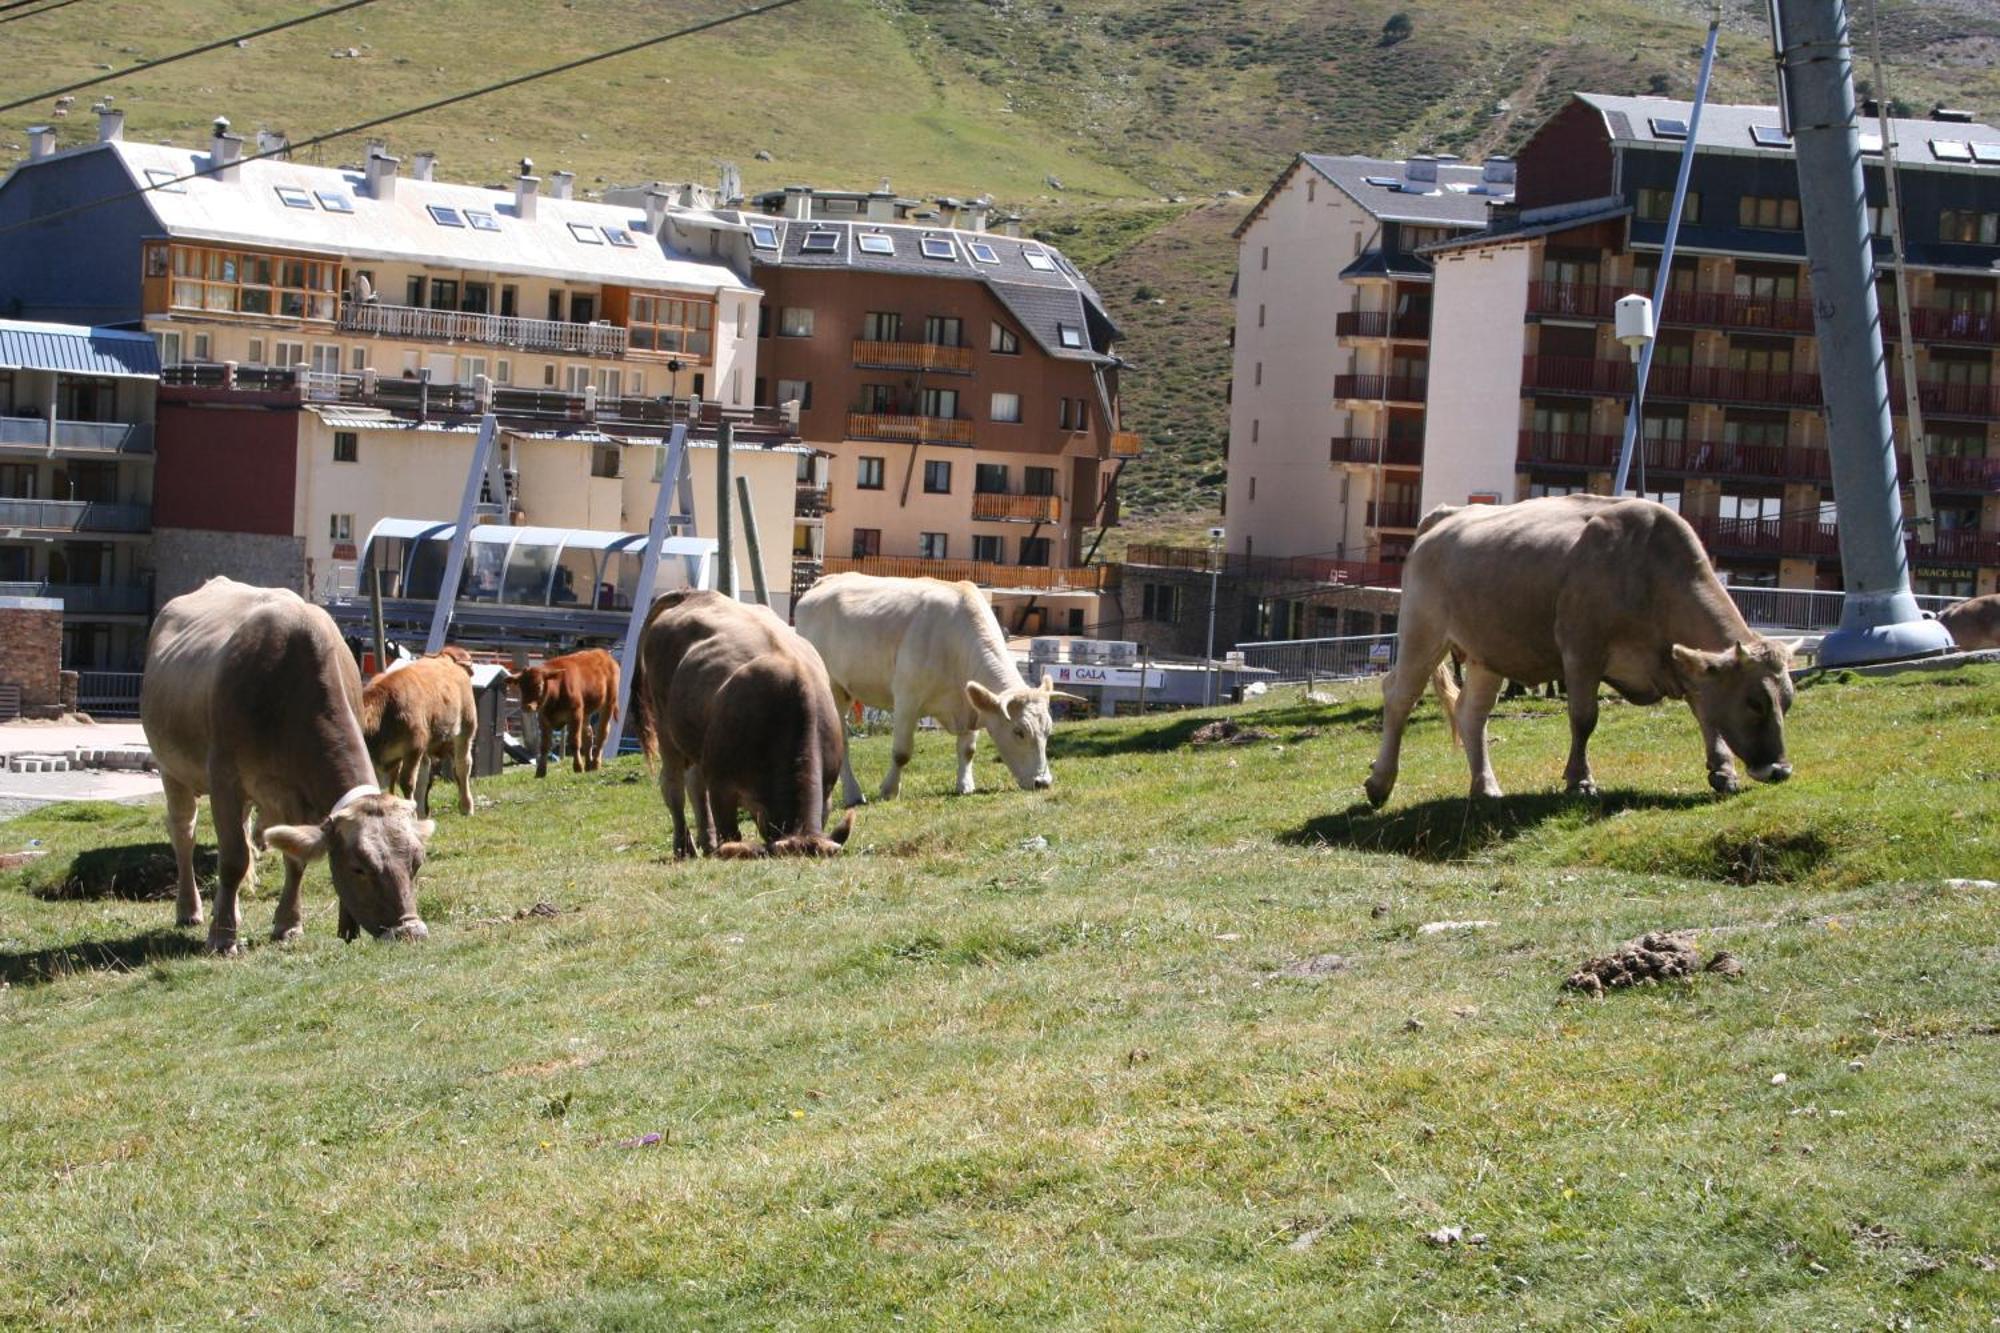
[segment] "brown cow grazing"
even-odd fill
[[[349,940],[364,930],[379,937],[422,938],[428,933],[417,912],[414,884],[434,824],[418,818],[413,803],[379,791],[359,718],[362,689],[356,664],[328,614],[289,591],[212,578],[202,588],[166,603],[152,627],[140,700],[141,721],[166,789],[168,827],[178,868],[177,920],[183,925],[202,924],[202,905],[192,868],[197,799],[207,793],[218,838],[220,870],[208,947],[227,954],[238,949],[238,895],[251,869],[250,819],[254,808],[265,841],[286,857],[286,876],[271,932],[280,941],[303,933],[299,889],[306,864],[328,855],[339,904],[339,934]]]
[[[746,605],[714,591],[681,591],[657,598],[648,612],[633,682],[634,712],[647,757],[659,756],[661,793],[673,816],[676,856],[693,856],[697,848],[720,857],[829,856],[840,851],[852,829],[852,813],[830,834],[823,832],[829,798],[841,771],[845,736],[826,670],[816,650],[767,608]],[[740,841],[739,818],[744,809],[754,817],[762,844]],[[690,838],[683,806],[684,793],[692,793],[698,838]]]
[[[1959,649],[1969,651],[2000,649],[2000,594],[1990,594],[1960,602],[1939,613],[1937,618],[1947,629]]]
[[[1600,681],[1639,705],[1676,697],[1687,700],[1701,728],[1712,788],[1735,791],[1732,750],[1760,782],[1789,778],[1782,720],[1793,699],[1788,644],[1752,633],[1718,580],[1692,528],[1673,511],[1650,501],[1573,494],[1498,506],[1441,507],[1425,518],[1405,565],[1396,665],[1385,681],[1384,735],[1364,790],[1373,805],[1385,803],[1395,784],[1402,732],[1411,709],[1428,684],[1436,685],[1468,753],[1474,797],[1500,795],[1487,754],[1486,721],[1504,681],[1533,685],[1560,679],[1566,688],[1573,737],[1565,779],[1571,793],[1595,793],[1585,748],[1596,723]],[[1463,656],[1467,676],[1462,694],[1440,666],[1448,652]]]
[[[442,653],[408,662],[371,680],[362,691],[361,721],[379,783],[407,797],[415,795],[420,815],[429,816],[428,794],[437,763],[448,757],[452,760],[461,814],[470,816],[474,809],[471,789],[472,749],[477,729],[476,706],[469,663],[447,653],[464,654],[464,649],[449,649]]]
[[[610,724],[616,718],[619,689],[619,665],[611,654],[601,649],[589,649],[553,658],[507,678],[518,687],[524,711],[539,717],[536,777],[545,777],[553,733],[566,728],[568,749],[575,772],[598,769]]]

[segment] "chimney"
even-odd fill
[[[107,102],[99,104],[96,108],[99,124],[99,142],[115,142],[123,139],[124,131],[124,111],[112,108]]]
[[[809,220],[811,215],[812,195],[810,187],[802,185],[788,185],[784,187],[785,203],[783,217],[794,220]]]
[[[983,196],[967,204],[963,215],[965,229],[977,233],[986,231],[992,206],[991,199]]]
[[[559,170],[551,174],[549,196],[554,199],[567,200],[572,199],[575,173],[565,170]]]
[[[1486,185],[1512,185],[1516,182],[1515,165],[1512,159],[1507,157],[1493,157],[1486,160],[1483,166],[1482,179]]]
[[[892,191],[878,190],[870,193],[866,203],[865,215],[867,220],[877,222],[893,222],[895,218],[895,207],[896,197]]]
[[[1404,174],[1405,184],[1425,186],[1421,192],[1428,192],[1435,187],[1438,178],[1436,159],[1428,156],[1415,156],[1406,161]]]
[[[521,171],[516,180],[516,216],[522,220],[531,221],[535,219],[540,179],[532,174],[533,166],[532,160],[524,157],[520,162]]]
[[[1012,238],[1020,236],[1021,218],[1019,214],[1007,214],[1001,220],[999,234]]]
[[[255,137],[258,155],[274,157],[289,160],[289,151],[290,147],[288,137],[283,133],[260,129]]]
[[[217,117],[212,128],[210,159],[210,173],[216,180],[235,181],[241,172],[238,164],[241,156],[243,141],[241,136],[230,133],[230,122],[224,117]]]
[[[370,198],[385,202],[394,200],[397,176],[400,159],[390,154],[379,144],[370,144],[366,166],[366,182]]]
[[[427,182],[434,180],[437,155],[434,151],[425,151],[414,154],[412,166],[412,179]]]
[[[1974,123],[1975,119],[1973,111],[1948,108],[1941,105],[1936,105],[1929,116],[1932,121],[1939,122],[1965,124]]]
[[[37,160],[52,155],[56,149],[56,136],[53,128],[45,125],[36,125],[27,130],[28,139],[29,161]]]
[[[662,234],[663,226],[672,198],[671,193],[658,182],[644,190],[643,202],[648,233],[658,239]]]

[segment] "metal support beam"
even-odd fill
[[[605,748],[614,758],[618,755],[625,720],[629,717],[633,674],[638,658],[641,633],[652,602],[664,542],[670,526],[681,520],[692,529],[692,487],[686,442],[688,426],[680,422],[671,428],[642,560],[640,574],[619,655],[620,667],[618,709],[610,724]],[[684,502],[683,516],[677,516],[673,509],[677,498]]]
[[[426,643],[426,653],[436,653],[444,646],[463,573],[467,548],[482,484],[485,478],[497,435],[497,422],[494,414],[488,413],[482,417],[466,479],[435,609]]]
[[[738,589],[734,557],[733,499],[732,495],[733,457],[733,424],[725,420],[719,426],[717,444],[716,499],[718,552],[717,589],[731,598],[736,598]]]
[[[1829,667],[1948,651],[1952,641],[1942,625],[1922,618],[1910,589],[1887,381],[1856,119],[1848,20],[1843,0],[1773,0],[1774,38],[1788,127],[1793,137],[1823,389],[1845,590],[1842,624],[1820,644],[1819,661]]]
[[[758,526],[752,500],[749,477],[740,475],[735,480],[743,522],[746,554],[750,569],[755,603],[769,608],[771,602],[762,560]]]

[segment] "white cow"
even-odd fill
[[[1029,686],[1016,670],[993,610],[973,583],[841,573],[823,578],[795,604],[796,629],[818,650],[831,676],[836,702],[845,716],[856,700],[871,707],[894,709],[892,762],[880,788],[883,799],[894,797],[910,758],[917,721],[927,715],[958,738],[958,794],[975,791],[972,764],[978,728],[984,725],[1021,789],[1046,789],[1054,784],[1047,760],[1051,700],[1085,703],[1080,697],[1055,691],[1046,674],[1040,686]],[[842,763],[842,793],[850,807],[864,800],[848,751]]]

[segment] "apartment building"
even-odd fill
[[[759,293],[751,283],[748,232],[653,189],[621,204],[577,199],[567,172],[543,182],[528,163],[505,187],[440,182],[433,157],[418,154],[409,173],[378,145],[357,168],[318,168],[274,157],[243,161],[244,141],[219,120],[206,151],[125,141],[117,112],[102,112],[98,142],[58,152],[48,130],[31,132],[28,156],[0,184],[0,310],[135,326],[154,336],[166,367],[159,419],[156,563],[163,597],[218,571],[333,596],[351,581],[359,546],[382,517],[449,517],[457,512],[478,414],[497,414],[509,495],[491,497],[493,514],[546,526],[644,530],[652,510],[662,436],[676,419],[692,423],[697,471],[711,470],[717,427],[733,424],[768,545],[765,573],[783,608],[791,579],[783,535],[793,525],[802,448],[775,409],[756,410]],[[712,485],[697,485],[698,519],[713,530]]]
[[[797,187],[764,198],[775,213],[729,212],[750,237],[753,281],[762,290],[756,403],[798,403],[802,440],[827,457],[825,471],[800,480],[818,521],[799,520],[797,547],[804,575],[844,570],[968,579],[985,588],[1010,633],[1088,633],[1108,619],[1106,597],[1116,570],[1087,561],[1097,534],[1116,519],[1115,483],[1119,466],[1138,453],[1138,437],[1119,429],[1117,328],[1088,280],[1059,250],[1044,243],[982,230],[983,210],[975,207],[925,220],[886,192],[837,197]],[[829,207],[845,199],[857,213]]]
[[[1435,272],[1429,418],[1434,447],[1418,505],[1610,489],[1634,378],[1628,353],[1613,338],[1613,303],[1626,293],[1652,293],[1691,106],[1667,99],[1578,94],[1535,133],[1518,155],[1519,195],[1485,230],[1427,247]],[[1643,490],[1689,518],[1727,579],[1743,585],[1839,588],[1838,538],[1793,154],[1775,107],[1706,106],[1644,406]],[[1916,591],[1965,596],[2000,587],[2000,387],[1995,381],[2000,248],[2000,131],[1962,113],[1938,111],[1932,119],[1893,119],[1925,448],[1936,516],[1936,539],[1909,547]],[[1906,485],[1913,467],[1899,363],[1881,139],[1870,116],[1861,135],[1899,457]]]
[[[0,597],[56,598],[62,603],[61,664],[66,669],[135,669],[142,656],[153,604],[151,544],[155,397],[160,367],[154,340],[141,333],[70,325],[0,320]]]

